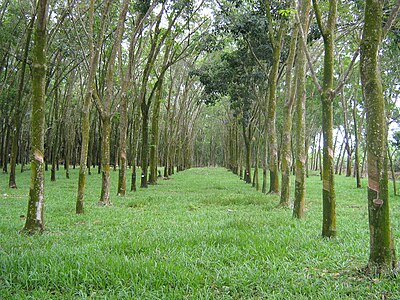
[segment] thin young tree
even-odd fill
[[[130,0],[124,0],[121,4],[121,9],[119,13],[117,28],[110,55],[107,65],[104,96],[100,97],[99,93],[95,92],[94,95],[95,104],[100,114],[102,122],[102,137],[101,154],[102,176],[102,185],[99,203],[101,205],[111,205],[110,196],[110,187],[111,183],[110,178],[110,148],[111,126],[111,121],[113,113],[111,102],[114,95],[113,91],[115,63],[117,55],[117,52],[120,47],[124,30],[124,23],[127,13]]]
[[[106,17],[110,8],[111,0],[104,0],[102,14],[100,24],[100,31],[96,45],[93,40],[94,30],[94,0],[91,0],[89,5],[88,16],[89,20],[88,29],[88,46],[90,54],[89,62],[87,62],[88,76],[86,84],[86,88],[83,106],[82,107],[82,143],[80,157],[80,164],[77,196],[76,209],[76,213],[80,214],[84,213],[84,198],[86,186],[87,166],[90,132],[90,111],[93,95],[94,97],[94,88],[96,72],[99,62],[99,52],[104,39],[104,34],[106,21]]]
[[[12,142],[10,162],[9,188],[17,188],[16,179],[16,168],[18,152],[18,142],[20,138],[21,131],[22,125],[21,119],[23,115],[23,103],[25,79],[26,67],[27,65],[30,46],[32,34],[36,16],[34,13],[28,24],[24,49],[22,64],[20,70],[20,75],[17,96],[15,110],[13,119]]]
[[[306,78],[306,70],[305,66],[306,62],[306,45],[301,43],[300,43],[297,56],[296,73],[296,139],[296,157],[295,170],[296,174],[295,185],[295,198],[293,210],[293,217],[298,218],[303,218],[305,205],[306,163],[305,137],[306,133],[305,122],[306,98],[305,80]],[[309,15],[311,4],[311,0],[303,0],[299,2],[299,9],[300,15],[299,19],[300,21],[298,25],[302,33],[302,35],[306,40],[306,34],[308,31]]]
[[[281,188],[280,206],[287,207],[290,205],[290,181],[292,157],[291,153],[292,135],[292,121],[295,96],[295,86],[293,78],[293,68],[295,59],[298,30],[295,25],[293,27],[291,37],[290,47],[286,69],[286,77],[285,90],[286,88],[283,116],[282,143],[282,147],[281,151],[282,155],[282,160],[281,165],[282,165]]]

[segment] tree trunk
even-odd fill
[[[394,150],[391,154],[388,145],[386,145],[388,152],[388,156],[390,168],[392,180],[393,182],[393,188],[394,196],[398,195],[397,194],[397,190],[396,177],[393,162],[393,156],[395,152]]]
[[[110,187],[111,183],[110,178],[111,141],[111,121],[112,116],[111,105],[112,98],[114,97],[113,89],[114,83],[114,75],[115,63],[117,55],[117,52],[121,47],[122,36],[124,31],[124,23],[128,8],[129,0],[124,0],[121,6],[121,9],[119,13],[117,29],[115,33],[115,38],[113,42],[110,56],[107,67],[106,82],[106,86],[102,104],[98,103],[97,105],[101,115],[102,121],[102,148],[101,152],[102,170],[102,185],[101,196],[99,202],[100,205],[111,205],[110,196]],[[96,93],[95,98],[100,102],[98,95]],[[115,152],[114,158],[116,157],[116,153]]]
[[[100,25],[101,27],[96,47],[93,42],[94,20],[94,0],[90,0],[89,12],[88,39],[89,37],[90,62],[87,82],[87,86],[84,101],[82,108],[82,115],[81,119],[82,125],[82,138],[80,158],[80,163],[76,209],[76,213],[80,214],[84,213],[84,195],[86,187],[87,158],[88,156],[88,146],[90,137],[89,133],[90,129],[90,109],[94,90],[95,76],[99,60],[99,52],[104,39],[105,21],[110,5],[111,0],[104,0],[104,10],[102,14],[102,20]]]
[[[55,90],[54,103],[54,107],[53,112],[54,110],[53,125],[51,131],[52,138],[51,140],[52,144],[51,153],[51,162],[52,166],[51,171],[51,181],[56,181],[56,165],[58,160],[57,156],[58,152],[59,134],[59,107],[60,103],[59,94],[59,87],[56,87]],[[57,65],[56,69],[57,77],[59,77],[59,64],[61,60],[61,56],[59,56]]]
[[[125,196],[126,192],[126,181],[127,159],[127,153],[126,149],[127,145],[127,105],[126,98],[127,96],[124,88],[121,96],[120,109],[120,132],[119,147],[120,145],[119,152],[119,168],[118,185],[118,189],[117,194],[120,196]]]
[[[317,3],[317,0],[313,0],[314,8],[319,28],[323,37],[324,45],[324,71],[323,84],[321,92],[322,111],[323,151],[323,166],[322,170],[323,190],[323,213],[322,236],[329,238],[336,236],[336,199],[334,181],[334,169],[333,128],[333,103],[334,97],[333,84],[334,62],[334,32],[336,24],[337,4],[337,0],[329,0],[329,11],[327,23],[323,26],[322,21],[322,14]]]
[[[163,82],[164,72],[160,76],[155,97],[155,100],[153,106],[152,121],[151,136],[150,159],[150,173],[149,184],[155,184],[157,181],[158,171],[157,173],[158,160],[158,156],[159,130],[159,123],[160,109],[163,91]],[[164,56],[164,69],[167,63],[170,51],[168,46]]]
[[[141,178],[141,188],[147,188],[148,186],[148,168],[149,146],[148,138],[149,130],[149,105],[147,105],[144,100],[141,106],[142,116],[142,132],[141,155],[141,171],[142,169]]]
[[[111,119],[108,115],[102,118],[102,138],[101,157],[101,161],[102,169],[101,167],[102,177],[102,183],[101,194],[100,199],[98,203],[100,205],[111,205],[110,196],[110,147],[111,125]]]
[[[10,146],[10,137],[11,125],[8,123],[6,123],[6,134],[4,150],[3,157],[3,173],[6,174],[8,173],[8,165]]]
[[[29,196],[28,209],[26,221],[25,225],[22,231],[31,234],[45,230],[44,229],[44,138],[45,114],[45,95],[46,67],[47,21],[47,15],[49,3],[45,0],[39,0],[38,5],[38,13],[34,35],[33,61],[32,70],[32,104],[31,135],[32,139],[31,158],[31,182]]]
[[[137,190],[136,186],[137,178],[137,162],[138,148],[138,144],[140,117],[140,109],[134,107],[134,113],[133,111],[134,117],[133,130],[133,142],[131,151],[132,153],[132,163],[131,184],[131,191],[136,192]]]
[[[286,91],[283,115],[282,144],[282,161],[281,166],[282,170],[281,181],[281,187],[280,206],[287,207],[290,205],[290,182],[292,159],[292,153],[291,149],[292,141],[292,123],[295,85],[293,88],[292,86],[292,71],[294,63],[298,30],[295,24],[292,33],[289,55],[287,60],[286,75]]]
[[[383,90],[379,67],[378,54],[382,38],[383,0],[366,0],[364,29],[361,44],[360,72],[366,111],[366,132],[368,175],[368,204],[370,236],[370,254],[368,267],[374,273],[385,273],[389,272],[396,267],[395,249],[393,239],[391,232],[389,202],[388,183],[388,164],[386,144],[387,138],[387,130],[385,110],[385,103],[383,95]]]
[[[355,150],[355,157],[354,168],[356,180],[356,184],[357,188],[361,188],[362,187],[361,183],[360,168],[359,146],[359,134],[358,130],[357,113],[356,106],[357,108],[356,99],[354,96],[353,103],[353,120],[354,126],[355,146],[354,144]]]
[[[18,149],[18,140],[20,139],[22,123],[22,102],[24,94],[24,87],[26,67],[33,28],[36,15],[33,15],[30,21],[27,29],[27,33],[24,51],[20,74],[19,87],[18,86],[17,98],[14,117],[13,123],[12,142],[10,163],[10,167],[9,188],[17,188],[16,181],[16,169]]]
[[[335,174],[338,174],[339,172],[339,168],[341,163],[342,157],[342,151],[345,144],[345,141],[343,141],[339,149],[339,153],[337,158],[335,170]]]
[[[276,133],[276,91],[278,75],[279,68],[280,52],[280,46],[277,46],[274,49],[274,54],[273,65],[269,77],[269,89],[268,120],[267,129],[268,127],[269,162],[270,178],[270,182],[269,193],[279,193],[279,183],[278,160],[278,149]],[[278,43],[280,44],[282,40],[279,39]]]
[[[293,217],[300,219],[304,218],[305,208],[306,180],[306,153],[305,130],[306,94],[306,57],[304,45],[300,43],[300,48],[298,52],[296,63],[296,78],[297,82],[296,99],[296,155],[295,172],[296,176],[295,183],[295,197],[293,211]],[[301,0],[301,22],[298,26],[302,26],[302,32],[308,32],[309,15],[311,3],[311,0]],[[306,40],[306,36],[302,37]]]
[[[246,133],[246,127],[243,123],[242,128],[243,126],[243,135],[245,147],[245,168],[244,181],[249,184],[252,182],[251,177],[251,127],[250,125],[246,126],[248,127],[247,129],[248,133]]]

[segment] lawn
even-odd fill
[[[117,172],[112,172],[112,207],[96,206],[100,195],[101,176],[96,173],[88,177],[85,214],[77,216],[75,210],[78,171],[72,170],[71,179],[66,179],[62,170],[57,173],[57,182],[51,182],[49,171],[46,178],[45,215],[46,231],[41,235],[25,236],[18,233],[24,224],[27,207],[30,172],[17,174],[18,190],[7,189],[8,176],[0,174],[0,299],[400,299],[400,279],[395,277],[379,278],[367,277],[360,271],[368,262],[369,240],[366,189],[356,189],[354,178],[336,177],[338,238],[331,240],[321,238],[322,216],[321,191],[322,185],[318,175],[307,179],[307,215],[305,220],[294,220],[290,209],[277,208],[279,197],[275,195],[263,195],[223,168],[195,168],[174,175],[171,180],[160,180],[158,184],[123,197],[116,197]],[[400,218],[399,197],[391,196],[392,220],[397,251],[399,254]]]

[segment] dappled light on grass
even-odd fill
[[[34,238],[18,234],[24,223],[20,216],[25,213],[29,180],[29,173],[21,174],[19,190],[6,189],[7,176],[0,177],[3,190],[7,197],[0,197],[0,212],[3,217],[0,222],[0,299],[19,299],[29,295],[35,299],[69,298],[80,299],[90,298],[141,299],[210,299],[214,298],[271,299],[395,299],[400,297],[399,278],[371,278],[358,273],[368,262],[368,224],[364,190],[356,190],[352,178],[337,177],[338,238],[330,240],[320,238],[321,216],[320,182],[318,176],[309,177],[307,184],[306,219],[301,221],[291,218],[291,210],[278,208],[279,196],[262,194],[222,168],[207,169],[192,169],[174,175],[174,180],[161,181],[155,186],[119,197],[112,194],[113,207],[97,207],[101,177],[96,174],[89,176],[85,215],[75,215],[74,207],[76,190],[70,182],[77,182],[78,171],[72,171],[70,180],[60,178],[56,184],[46,180],[46,232]],[[395,236],[399,231],[399,196],[393,199],[393,224]],[[116,191],[117,172],[111,172],[112,191]]]

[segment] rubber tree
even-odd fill
[[[102,122],[102,143],[101,148],[102,180],[101,193],[98,205],[111,205],[110,196],[110,189],[111,185],[110,176],[110,149],[111,127],[111,120],[113,115],[113,111],[111,106],[114,95],[113,86],[114,88],[114,73],[116,62],[117,52],[121,47],[122,38],[125,27],[125,19],[128,11],[128,7],[130,0],[124,0],[121,4],[115,36],[112,46],[110,55],[107,64],[105,83],[105,91],[102,98],[97,91],[94,94],[94,98],[96,106],[100,114]]]
[[[128,118],[127,114],[128,106],[127,100],[128,96],[128,91],[132,88],[133,78],[133,68],[136,67],[139,61],[138,58],[137,51],[141,51],[142,47],[138,46],[143,29],[145,21],[156,6],[156,1],[152,4],[148,3],[143,3],[143,5],[139,5],[137,15],[135,19],[135,25],[130,37],[129,52],[129,56],[127,70],[125,74],[123,74],[123,69],[120,65],[120,75],[123,79],[121,89],[121,95],[119,112],[120,114],[120,125],[119,154],[119,165],[118,188],[117,195],[124,196],[126,192],[126,181],[127,159],[127,142]],[[122,63],[122,49],[119,50],[119,59]],[[133,113],[135,116],[136,105],[135,101],[133,101]],[[135,173],[136,166],[134,162],[133,171]]]
[[[306,125],[305,121],[306,101],[306,47],[305,43],[299,43],[299,48],[297,52],[296,67],[296,138],[295,171],[296,175],[295,184],[295,197],[293,209],[293,217],[300,219],[304,217],[305,204],[306,182]],[[307,35],[309,23],[309,16],[311,5],[311,0],[303,0],[298,3],[299,20],[298,25],[300,29],[303,40],[307,40]]]
[[[46,62],[47,32],[47,25],[49,2],[46,0],[39,0],[37,8],[37,19],[35,22],[34,35],[33,39],[34,43],[33,53],[32,76],[32,106],[31,129],[31,182],[30,186],[28,208],[25,226],[22,231],[31,234],[44,231],[44,149],[45,103]]]
[[[272,55],[272,66],[268,77],[269,95],[267,118],[267,122],[266,126],[268,131],[269,160],[270,180],[270,184],[269,193],[279,193],[279,181],[278,158],[278,149],[276,129],[276,113],[277,97],[276,95],[279,70],[281,55],[281,50],[283,46],[284,37],[287,29],[287,21],[285,18],[281,18],[278,29],[275,31],[273,24],[274,22],[271,13],[271,1],[266,1],[266,14],[268,25],[268,32],[273,54]]]
[[[34,13],[28,24],[22,62],[20,70],[20,75],[17,94],[16,104],[14,109],[15,111],[13,117],[12,143],[11,150],[10,165],[9,188],[17,188],[16,179],[16,168],[18,152],[18,140],[20,139],[22,123],[21,121],[23,113],[23,103],[22,103],[24,95],[25,77],[27,63],[31,40],[36,15]]]
[[[323,141],[323,166],[322,171],[323,189],[322,193],[323,197],[323,213],[322,236],[330,238],[336,236],[336,199],[334,179],[334,160],[333,137],[333,102],[335,94],[333,89],[334,61],[334,33],[336,24],[337,8],[337,0],[330,0],[328,16],[326,23],[323,22],[322,13],[317,0],[313,0],[313,5],[319,29],[323,38],[324,46],[323,81],[322,87],[320,91],[321,95],[322,121]]]
[[[90,0],[88,12],[88,42],[87,47],[89,50],[89,61],[86,62],[88,70],[88,75],[86,83],[86,88],[82,110],[82,115],[81,120],[82,126],[82,143],[80,157],[80,164],[77,196],[76,209],[76,213],[80,214],[84,213],[84,200],[86,185],[87,167],[87,163],[90,135],[90,111],[92,100],[94,96],[95,80],[96,73],[99,63],[99,58],[101,46],[103,43],[107,15],[110,8],[111,0],[104,0],[102,3],[102,10],[100,24],[100,29],[96,43],[94,41],[94,11],[95,5],[94,0]]]
[[[370,251],[368,267],[373,273],[387,273],[396,267],[395,248],[391,231],[388,182],[387,131],[385,105],[382,83],[379,66],[379,52],[382,40],[382,32],[383,12],[384,0],[366,0],[365,9],[365,18],[361,46],[360,72],[366,113],[366,132],[368,175],[368,205],[370,237]]]
[[[293,69],[296,51],[298,30],[296,25],[292,27],[291,39],[289,53],[287,60],[286,67],[285,90],[285,100],[283,112],[282,144],[281,149],[282,160],[281,165],[282,170],[281,181],[281,185],[280,206],[287,207],[290,205],[290,181],[292,158],[291,148],[292,140],[292,125],[293,109],[295,101],[295,89],[296,83],[293,79]]]
[[[150,91],[148,89],[148,84],[151,79],[151,72],[154,70],[156,61],[162,48],[167,38],[171,36],[172,30],[178,19],[182,14],[185,8],[185,3],[171,3],[171,11],[168,16],[168,10],[165,1],[163,4],[158,15],[154,30],[150,39],[150,48],[146,60],[145,68],[144,68],[140,85],[139,101],[142,117],[141,161],[141,166],[142,170],[141,179],[141,188],[148,188],[148,176],[149,172],[148,168],[149,164],[149,130],[150,108],[154,100],[157,89],[160,82],[171,63],[169,61],[166,66],[163,66],[160,75]],[[166,16],[169,21],[166,28],[162,28],[162,18]]]

